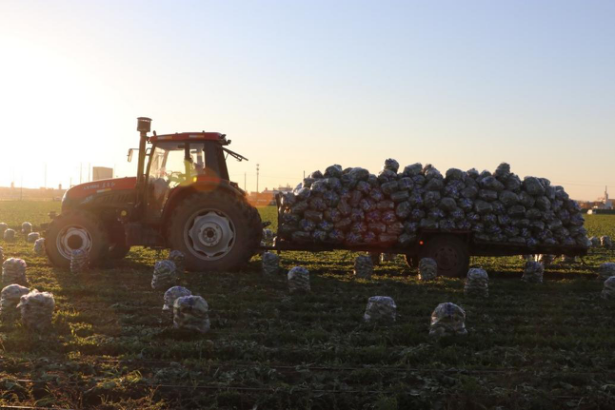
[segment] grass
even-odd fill
[[[400,408],[481,409],[485,408],[534,409],[568,408],[589,409],[615,408],[614,304],[600,299],[601,283],[595,279],[597,266],[614,258],[606,251],[593,251],[582,264],[569,266],[557,263],[546,271],[544,285],[531,285],[520,282],[522,263],[518,258],[473,258],[472,264],[486,268],[491,277],[490,298],[483,300],[464,296],[462,280],[441,278],[431,283],[421,283],[401,260],[380,265],[372,280],[355,280],[351,273],[355,253],[338,251],[325,253],[285,252],[280,257],[284,268],[302,264],[311,271],[312,293],[289,296],[285,276],[262,277],[258,256],[241,273],[185,274],[181,283],[205,298],[211,307],[212,331],[205,335],[192,335],[172,330],[171,317],[162,313],[162,292],[152,291],[150,284],[153,263],[167,254],[139,248],[133,249],[123,262],[78,277],[52,267],[21,238],[15,243],[2,243],[6,257],[15,256],[27,260],[30,287],[55,293],[56,303],[52,332],[36,337],[16,323],[0,323],[0,405],[108,409],[140,408],[153,409],[181,408],[218,409],[395,409]],[[436,304],[448,300],[466,308],[468,337],[433,341],[428,337],[429,317]],[[0,202],[0,219],[17,228],[25,219],[39,225],[58,203]],[[363,324],[361,320],[368,296],[391,295],[398,305],[398,322],[384,327]],[[587,216],[586,225],[591,235],[615,235],[615,216]],[[262,217],[275,223],[275,208],[262,208]]]

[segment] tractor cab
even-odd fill
[[[200,186],[207,183],[216,185],[229,180],[223,149],[224,135],[216,133],[184,133],[171,135],[150,137],[149,141],[152,145],[147,154],[149,160],[142,183],[147,212],[147,219],[151,221],[161,217],[169,199],[175,194],[183,189]]]
[[[147,137],[150,127],[151,119],[140,117],[137,128],[141,133],[141,139],[136,190],[137,198],[133,220],[138,219],[149,225],[161,225],[169,215],[170,206],[177,198],[194,191],[213,191],[222,186],[243,194],[236,183],[230,182],[225,156],[230,155],[239,161],[248,159],[226,148],[232,142],[227,139],[225,134],[214,132],[191,132],[157,135],[155,131],[153,137]],[[132,156],[132,150],[129,150],[129,162]],[[146,150],[144,143],[150,144]]]

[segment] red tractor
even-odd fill
[[[89,253],[91,263],[95,265],[105,260],[123,258],[133,246],[176,249],[184,252],[186,268],[193,271],[233,270],[246,263],[258,251],[262,234],[262,224],[258,211],[246,201],[246,194],[235,182],[230,182],[225,157],[229,155],[240,161],[247,159],[228,149],[230,142],[224,134],[209,132],[180,133],[148,136],[152,119],[140,117],[137,122],[140,135],[137,176],[117,179],[97,181],[76,186],[67,191],[62,202],[62,212],[50,223],[46,232],[46,253],[53,264],[60,267],[69,267],[72,252],[81,249]],[[130,162],[133,152],[132,148],[127,155]]]

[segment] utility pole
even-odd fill
[[[248,192],[247,191],[247,174],[248,173],[244,172],[244,191]]]
[[[257,164],[256,167],[257,174],[256,189],[258,195],[259,189],[259,166],[261,165]]]
[[[79,179],[81,185],[82,182],[82,163],[80,163],[80,177]]]
[[[44,167],[44,188],[47,188],[47,165],[45,162]]]

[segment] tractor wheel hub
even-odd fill
[[[235,234],[235,230],[231,221],[224,213],[215,211],[205,211],[207,212],[195,216],[189,220],[186,238],[187,243],[192,250],[202,259],[213,260],[221,258],[229,252],[234,244]]]

